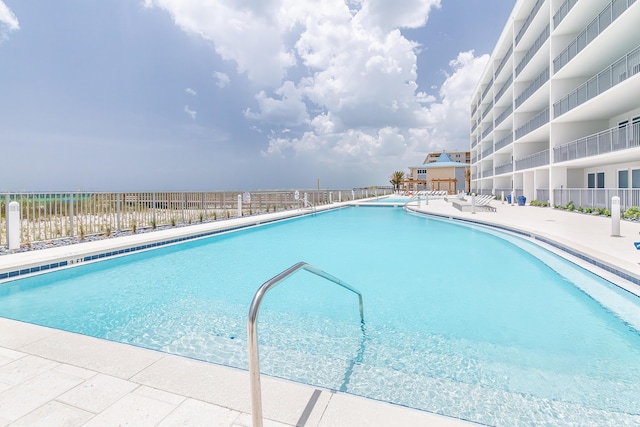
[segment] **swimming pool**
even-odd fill
[[[259,321],[262,372],[281,377],[492,425],[631,425],[640,423],[637,401],[640,396],[640,325],[637,298],[519,238],[407,214],[402,209],[357,207],[277,223],[15,281],[0,285],[0,316],[12,318],[246,369],[246,317],[250,301],[260,284],[296,262],[306,260],[360,289],[364,297],[365,333],[361,330],[356,296],[313,276],[300,272],[273,290],[264,300]]]

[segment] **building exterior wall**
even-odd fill
[[[433,163],[438,159],[443,152],[444,152],[454,161],[464,163],[470,163],[471,155],[470,151],[466,150],[445,150],[443,151],[433,152],[429,153],[424,160],[423,164]]]
[[[472,97],[470,131],[472,192],[498,194],[501,190],[525,195],[528,200],[547,200],[556,205],[554,198],[573,189],[588,189],[589,174],[603,172],[606,190],[626,189],[627,201],[633,205],[640,205],[640,180],[632,181],[632,174],[640,178],[640,30],[640,0],[517,0]],[[628,187],[619,187],[620,171],[627,169]]]

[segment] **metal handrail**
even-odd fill
[[[247,326],[248,336],[248,348],[250,380],[251,384],[252,414],[253,427],[263,427],[262,406],[258,350],[257,327],[257,320],[259,308],[262,300],[268,291],[293,274],[302,269],[328,280],[348,290],[357,294],[359,298],[359,308],[361,320],[361,324],[364,325],[363,308],[363,302],[361,293],[357,290],[341,280],[306,262],[299,262],[266,282],[260,287],[254,296],[250,307]]]

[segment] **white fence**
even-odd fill
[[[6,222],[9,202],[17,201],[20,205],[20,230],[22,243],[44,241],[73,237],[83,238],[90,235],[108,235],[113,232],[187,224],[238,217],[238,195],[242,196],[242,216],[301,208],[305,193],[309,202],[314,205],[372,197],[392,193],[389,188],[368,189],[338,190],[314,190],[246,192],[233,191],[227,192],[132,192],[110,193],[86,192],[46,192],[0,193],[0,245],[7,245]]]

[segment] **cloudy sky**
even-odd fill
[[[347,188],[388,184],[390,173],[421,163],[427,152],[445,149],[469,149],[469,98],[516,0],[199,0],[0,0],[0,191],[42,190],[238,190],[316,188],[318,178],[322,188]]]

